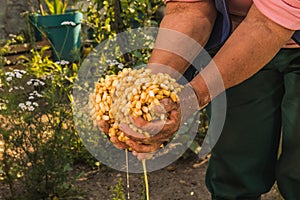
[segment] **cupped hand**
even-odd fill
[[[118,137],[114,136],[113,136],[109,138],[111,139],[110,140],[115,147],[119,149],[129,149],[130,147],[129,143],[130,144],[134,141],[128,141],[128,143],[124,143],[120,141],[119,141]],[[109,131],[109,124],[107,121],[101,120],[98,123],[98,125],[99,129],[107,135],[108,135]],[[146,159],[150,159],[152,156],[152,154],[148,153],[139,153],[135,151],[133,151],[132,154],[138,158],[140,160]],[[149,152],[152,150],[148,148],[143,150],[145,151],[143,152]],[[151,148],[156,149],[157,149],[156,146],[151,146]],[[135,146],[136,143],[134,142],[131,146]]]
[[[129,146],[122,142],[117,139],[119,138],[115,136],[111,136],[110,139],[110,140],[115,147],[119,149],[128,149],[129,147]],[[108,122],[103,120],[99,120],[98,123],[98,125],[99,129],[107,135],[109,134],[109,124]]]
[[[109,126],[110,126],[108,122],[103,120],[99,120],[98,123],[98,125],[99,129],[107,135],[108,135],[109,131]]]
[[[147,121],[140,117],[131,117],[131,123],[136,127],[148,133],[150,137],[145,136],[143,133],[140,133],[131,129],[128,125],[124,124],[120,124],[119,127],[124,133],[130,139],[126,141],[126,144],[132,148],[135,152],[140,153],[146,153],[153,152],[159,149],[164,142],[169,142],[170,139],[179,128],[180,127],[181,111],[179,103],[175,103],[169,98],[165,98],[160,101],[162,107],[165,113],[168,113],[168,117],[164,120],[159,120]]]
[[[168,113],[168,118],[165,120],[159,120],[147,121],[140,117],[135,117],[131,116],[131,123],[138,128],[150,134],[150,138],[146,136],[142,133],[135,131],[125,124],[120,124],[119,127],[129,139],[125,143],[137,153],[147,153],[157,151],[161,147],[164,142],[169,142],[174,134],[179,128],[181,123],[185,122],[187,118],[199,109],[198,104],[197,98],[193,90],[190,86],[185,86],[183,90],[178,94],[181,103],[175,103],[169,98],[165,98],[160,101],[161,105],[166,113]],[[161,112],[158,109],[157,112]]]
[[[185,122],[187,118],[200,108],[195,94],[193,89],[187,84],[182,91],[178,95],[181,103],[175,103],[169,98],[165,98],[160,101],[161,107],[154,108],[156,112],[161,113],[168,113],[167,119],[163,120],[154,120],[149,122],[145,120],[141,117],[137,117],[131,116],[130,119],[132,124],[138,128],[148,133],[149,133],[150,137],[146,137],[143,133],[140,133],[131,129],[127,124],[120,124],[119,127],[129,139],[124,143],[119,141],[117,137],[111,137],[110,139],[114,146],[120,149],[126,149],[131,148],[133,151],[133,155],[137,156],[138,159],[148,159],[153,155],[149,152],[155,152],[162,146],[164,142],[169,142],[174,134],[179,128],[181,123]],[[98,124],[100,130],[107,134],[108,134],[109,130],[109,124],[105,121],[101,120]]]
[[[124,124],[120,124],[119,127],[128,137],[137,142],[140,142],[144,144],[151,144],[160,142],[161,143],[168,141],[173,134],[177,131],[180,125],[180,120],[181,112],[179,104],[175,103],[169,98],[165,98],[160,101],[162,108],[156,108],[153,110],[159,110],[156,112],[162,112],[163,109],[165,114],[166,112],[168,115],[167,119],[163,120],[159,120],[147,121],[141,117],[137,117],[131,116],[130,119],[132,124],[136,127],[148,133],[151,137],[148,137],[142,133],[137,132],[131,129],[128,125]]]

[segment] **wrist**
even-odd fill
[[[204,80],[198,76],[197,75],[190,83],[191,87],[192,87],[196,95],[198,100],[199,108],[201,109],[207,105],[211,100],[210,92],[209,91],[207,86],[206,85]]]

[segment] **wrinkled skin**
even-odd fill
[[[135,117],[131,116],[131,123],[135,126],[149,133],[150,133],[151,137],[146,137],[142,134],[134,131],[126,124],[120,124],[119,127],[124,133],[124,134],[130,138],[126,143],[120,142],[117,137],[111,137],[110,140],[116,148],[122,149],[131,148],[133,149],[133,155],[137,156],[138,159],[144,159],[152,157],[149,153],[158,150],[163,143],[169,141],[173,135],[179,128],[181,115],[180,108],[179,104],[172,102],[172,99],[166,98],[161,100],[161,104],[166,112],[169,113],[169,117],[164,121],[159,120],[148,122],[150,121],[146,121],[141,117]],[[107,134],[109,129],[109,124],[105,121],[101,120],[98,124],[100,130]]]
[[[145,137],[143,134],[136,132],[129,128],[129,126],[125,124],[120,124],[120,129],[131,139],[125,143],[129,146],[134,150],[140,153],[154,152],[160,147],[163,142],[168,142],[173,135],[179,128],[180,124],[181,112],[180,106],[178,103],[174,103],[170,98],[163,98],[160,102],[164,109],[167,114],[168,112],[168,118],[165,120],[155,120],[150,122],[145,120],[141,117],[131,117],[131,123],[135,126],[149,133],[151,137]]]
[[[180,99],[180,103],[175,103],[169,98],[165,98],[160,101],[161,105],[154,108],[155,112],[162,113],[168,113],[168,117],[165,121],[160,120],[148,121],[145,120],[141,117],[130,117],[131,123],[135,126],[149,133],[151,137],[146,137],[145,135],[135,131],[131,129],[128,125],[124,124],[120,124],[119,127],[124,133],[130,139],[126,141],[126,144],[121,142],[115,137],[109,138],[116,148],[122,149],[131,148],[133,149],[133,155],[137,156],[138,159],[146,159],[152,157],[149,153],[157,151],[161,146],[165,142],[169,142],[172,137],[180,127],[181,122],[184,122],[188,116],[198,109],[198,103],[193,97],[195,92],[188,86],[187,86],[178,94]],[[108,134],[109,126],[107,122],[103,121],[99,121],[99,126],[100,130]],[[184,113],[180,112],[184,110]]]

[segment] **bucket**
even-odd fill
[[[81,36],[81,21],[83,16],[81,12],[72,10],[68,10],[65,14],[54,15],[50,15],[42,16],[38,14],[34,14],[29,17],[31,22],[34,26],[36,37],[37,42],[42,39],[41,35],[44,34],[50,41],[53,51],[52,55],[53,55],[52,59],[55,61],[59,61],[64,60],[72,62],[80,60]]]

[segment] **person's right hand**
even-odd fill
[[[128,149],[131,147],[127,145],[128,144],[122,142],[118,140],[118,137],[114,136],[109,138],[111,139],[110,140],[115,147],[119,149]],[[109,134],[109,123],[107,121],[101,120],[98,122],[98,126],[101,131],[107,135]],[[139,153],[135,151],[133,151],[132,154],[138,158],[140,160],[146,159],[150,159],[152,156],[152,154],[148,153]]]
[[[197,99],[197,97],[192,87],[188,85],[185,85],[181,92],[178,93],[178,95],[180,102],[174,102],[169,98],[165,98],[160,101],[160,106],[154,108],[156,113],[168,113],[166,120],[161,120],[147,121],[142,118],[144,117],[137,117],[131,116],[130,119],[132,124],[136,127],[143,131],[148,133],[150,137],[146,137],[144,134],[134,130],[130,128],[130,126],[126,124],[120,124],[119,127],[129,139],[125,142],[129,146],[135,151],[139,153],[149,153],[157,151],[165,141],[169,143],[175,133],[179,128],[181,124],[185,122],[193,113],[199,109],[199,105]]]
[[[110,139],[113,144],[116,148],[122,149],[126,149],[131,148],[134,154],[139,158],[143,157],[142,154],[148,155],[148,153],[157,151],[164,142],[168,142],[173,135],[178,129],[181,123],[185,122],[188,117],[194,112],[199,109],[199,105],[194,90],[190,86],[186,85],[182,91],[178,95],[180,100],[180,104],[172,102],[170,98],[161,99],[161,104],[165,112],[169,113],[169,118],[165,121],[161,121],[149,122],[144,120],[140,117],[135,117],[131,116],[131,122],[137,127],[149,133],[151,137],[149,138],[145,137],[144,135],[132,130],[128,125],[124,124],[119,125],[124,134],[130,138],[126,143],[120,142],[117,137],[111,137]],[[103,132],[108,135],[109,131],[109,123],[101,119],[98,124],[99,128]]]
[[[98,125],[99,129],[107,135],[108,135],[109,131],[109,123],[108,122],[103,120],[99,120],[98,123]]]
[[[110,140],[115,147],[119,149],[125,149],[129,148],[129,146],[122,142],[117,139],[119,138],[115,136],[111,136],[110,139]],[[109,134],[109,124],[108,122],[103,120],[99,120],[98,125],[99,129],[107,135]]]
[[[168,114],[168,118],[164,120],[160,120],[148,121],[144,120],[143,117],[138,117],[130,116],[131,123],[136,127],[148,133],[149,137],[145,136],[144,134],[134,130],[130,128],[130,126],[126,124],[119,124],[120,128],[129,139],[125,142],[135,151],[139,153],[148,153],[157,151],[164,142],[169,142],[175,132],[179,129],[181,116],[181,111],[179,103],[175,103],[169,98],[165,98],[160,100],[161,106],[156,106],[157,113]]]

